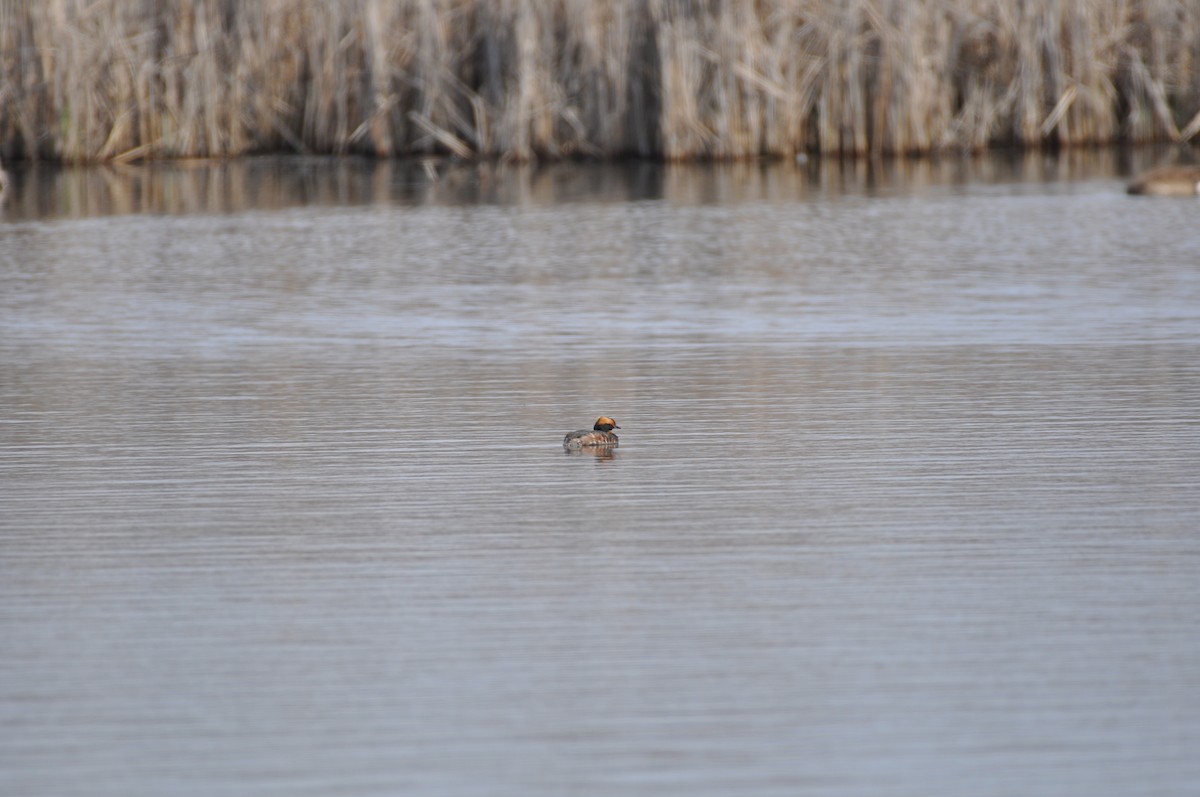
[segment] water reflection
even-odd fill
[[[616,459],[618,455],[617,448],[609,446],[596,446],[573,449],[564,448],[564,453],[570,457],[588,457],[599,460],[607,461],[611,461]]]
[[[646,199],[665,199],[682,204],[792,201],[808,197],[919,192],[934,187],[984,183],[1023,184],[1064,183],[1086,179],[1115,179],[1146,168],[1164,155],[1161,147],[1132,150],[1083,150],[1054,155],[1042,153],[1004,153],[975,158],[779,161],[663,165],[639,162],[616,165],[561,163],[534,165],[468,163],[447,159],[376,161],[357,158],[265,157],[223,161],[194,161],[71,167],[16,164],[5,217],[11,219],[83,218],[100,215],[138,213],[168,214],[231,213],[311,206],[340,207],[371,205],[548,205],[579,201],[618,203]]]

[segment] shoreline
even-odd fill
[[[344,207],[482,204],[537,206],[579,202],[627,202],[633,197],[699,206],[711,202],[754,203],[932,191],[959,191],[969,186],[1110,181],[1113,195],[1123,195],[1131,177],[1165,161],[1171,150],[1154,145],[1131,148],[1078,149],[1053,153],[1030,151],[911,158],[811,159],[803,163],[782,161],[664,162],[653,161],[500,163],[433,158],[380,160],[361,156],[269,155],[221,159],[98,164],[62,164],[43,161],[7,164],[13,178],[3,216],[6,220],[139,213],[232,213],[314,206]]]

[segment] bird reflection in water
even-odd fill
[[[564,449],[565,455],[569,457],[589,457],[601,461],[614,461],[617,457],[617,448],[614,446],[598,446],[594,447],[590,447],[571,449]]]

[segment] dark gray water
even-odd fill
[[[0,227],[0,786],[11,795],[690,795],[1182,795],[1200,781],[1200,229],[1200,202],[1126,198],[1116,165],[1029,162],[856,167],[445,169],[292,161],[16,175]],[[618,418],[623,441],[613,456],[564,455],[560,437],[603,413]]]

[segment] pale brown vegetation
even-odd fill
[[[0,155],[83,161],[171,157],[223,157],[253,152],[366,153],[385,157],[436,152],[520,160],[541,157],[638,155],[674,159],[831,154],[912,153],[1006,145],[1037,147],[1188,139],[1200,131],[1200,0],[756,0],[255,0],[0,0]]]

